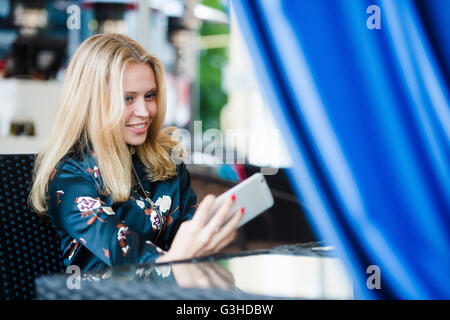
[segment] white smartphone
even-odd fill
[[[217,197],[210,214],[209,218],[210,220],[225,199],[229,198],[234,194],[236,198],[232,207],[229,212],[229,216],[224,220],[226,221],[241,207],[245,208],[244,216],[237,227],[238,228],[242,226],[274,205],[274,200],[265,178],[261,173],[256,173],[240,183]]]

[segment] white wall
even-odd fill
[[[60,93],[61,83],[54,81],[22,80],[15,79],[0,79],[0,153],[36,153],[40,150],[51,131],[55,117]],[[9,135],[11,121],[30,121],[34,123],[36,136],[32,137],[22,136],[15,137]]]

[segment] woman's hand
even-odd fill
[[[200,204],[192,219],[181,224],[169,250],[166,254],[156,259],[157,263],[188,259],[195,257],[216,253],[233,241],[236,235],[236,228],[240,221],[244,212],[244,208],[237,210],[229,220],[224,225],[226,219],[235,199],[234,195],[225,201],[208,223],[208,218],[216,197],[208,194]]]

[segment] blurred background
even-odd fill
[[[290,164],[290,159],[272,116],[255,78],[252,63],[231,5],[227,0],[151,0],[129,1],[110,0],[92,1],[0,0],[0,154],[38,153],[50,133],[58,105],[59,92],[68,62],[82,41],[95,34],[112,32],[125,34],[136,40],[150,52],[160,58],[165,66],[167,77],[167,108],[166,125],[174,125],[183,129],[183,142],[191,155],[187,161],[192,177],[192,184],[200,199],[208,192],[219,194],[263,167],[275,168],[276,175],[266,176],[276,200],[273,208],[242,228],[237,242],[240,248],[265,248],[280,244],[312,241],[316,240],[303,214],[303,208],[292,191],[286,177],[285,170]],[[226,151],[232,157],[226,158]]]

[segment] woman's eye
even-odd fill
[[[156,97],[156,93],[150,93],[146,95],[145,98],[146,99],[152,99]]]
[[[127,103],[131,103],[133,101],[133,97],[131,96],[125,96],[125,102]]]

